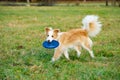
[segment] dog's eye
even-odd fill
[[[54,37],[53,34],[52,37]]]
[[[48,34],[47,36],[49,36]]]

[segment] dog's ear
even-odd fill
[[[45,30],[46,35],[50,29],[51,28],[46,27]]]
[[[50,30],[47,26],[45,29],[46,33],[47,32]]]
[[[55,29],[54,31],[55,33],[59,33],[61,31],[59,29]]]

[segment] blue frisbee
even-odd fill
[[[44,41],[42,45],[44,45],[42,46],[49,49],[53,49],[59,46],[59,42],[55,40],[52,40],[52,42]]]

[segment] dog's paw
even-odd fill
[[[55,58],[52,58],[51,62],[55,62]]]

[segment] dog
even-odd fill
[[[58,41],[60,45],[56,48],[55,47],[54,55],[52,59],[53,63],[56,59],[57,61],[63,53],[65,57],[69,60],[70,60],[69,56],[68,51],[70,48],[75,49],[77,53],[77,56],[80,57],[81,51],[80,53],[81,48],[83,48],[87,50],[90,54],[91,57],[94,58],[94,55],[92,49],[93,42],[92,41],[90,38],[91,37],[95,37],[101,30],[102,25],[100,21],[98,21],[98,18],[100,17],[93,15],[87,15],[84,19],[83,17],[82,23],[83,25],[81,29],[80,28],[78,29],[73,29],[66,32],[60,32],[60,30],[58,29],[54,29],[46,27],[45,30],[45,31],[47,38],[46,40],[49,42],[53,41],[51,40],[56,40]]]

